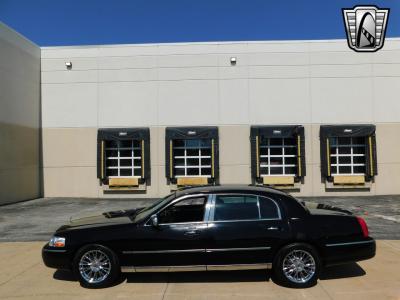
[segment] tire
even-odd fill
[[[88,288],[103,288],[108,287],[114,284],[120,276],[121,271],[118,258],[113,251],[104,246],[94,244],[85,246],[78,250],[73,261],[73,271],[82,286]]]
[[[306,288],[316,285],[321,269],[321,262],[317,251],[310,245],[303,243],[293,243],[282,248],[277,254],[273,263],[273,273],[277,282],[283,286],[295,288]]]

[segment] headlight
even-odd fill
[[[59,237],[55,236],[51,238],[49,242],[49,246],[54,247],[65,247],[65,238],[63,237]]]

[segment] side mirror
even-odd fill
[[[157,227],[158,227],[159,223],[158,224],[158,219],[157,215],[152,215],[150,219],[152,226]]]

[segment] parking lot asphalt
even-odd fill
[[[317,285],[307,289],[291,289],[280,286],[271,280],[271,273],[263,270],[249,271],[214,272],[152,273],[131,273],[122,278],[118,284],[110,288],[95,290],[81,288],[70,272],[56,270],[47,268],[42,264],[40,252],[43,242],[24,242],[0,243],[0,299],[16,299],[25,300],[48,299],[138,299],[177,300],[190,299],[203,300],[207,299],[230,300],[240,299],[244,300],[279,299],[290,300],[294,299],[337,300],[354,300],[385,299],[400,300],[400,241],[377,240],[377,254],[375,258],[357,263],[326,268],[321,275]]]
[[[48,240],[56,229],[60,226],[68,222],[71,216],[74,217],[85,216],[97,214],[107,211],[140,207],[147,206],[156,199],[100,199],[78,198],[41,198],[39,199],[2,206],[0,206],[0,242],[21,241],[41,241]],[[354,214],[363,216],[366,220],[369,227],[371,236],[378,239],[400,240],[400,195],[394,196],[331,197],[314,197],[302,198],[302,200],[318,203],[322,203],[332,205],[352,211]]]

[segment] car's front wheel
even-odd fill
[[[82,286],[89,288],[103,288],[111,285],[120,277],[120,268],[118,258],[113,251],[106,247],[99,245],[89,245],[80,249],[74,258],[73,265],[74,272]]]
[[[318,253],[313,247],[307,244],[299,243],[295,243],[284,247],[278,252],[273,265],[274,273],[278,282],[288,287],[301,288],[306,288],[315,285],[319,276],[321,265]]]

